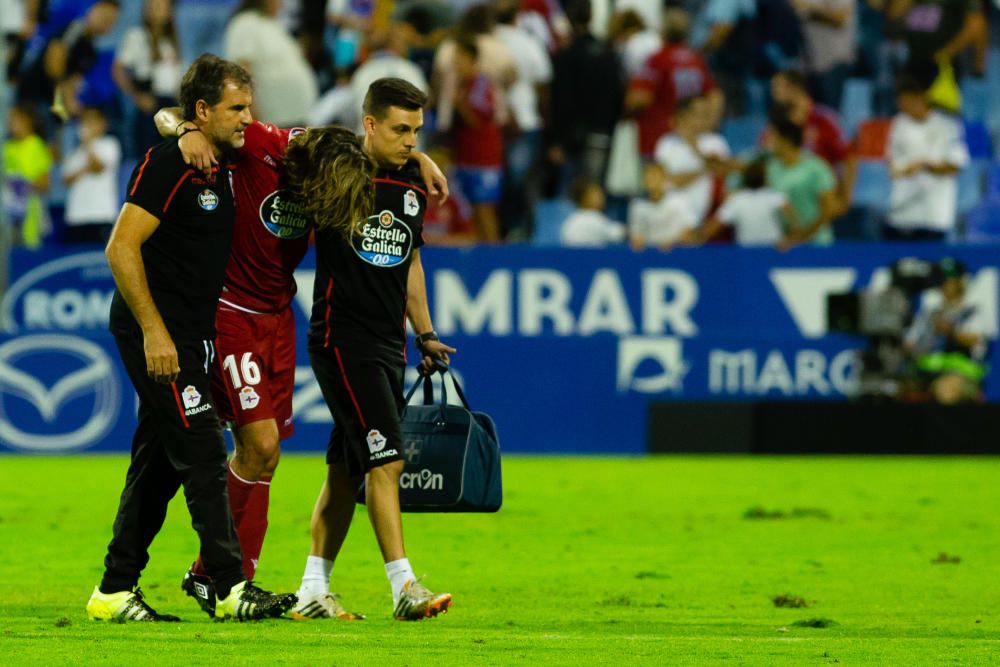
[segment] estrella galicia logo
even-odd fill
[[[12,448],[30,451],[63,451],[83,448],[96,443],[107,435],[117,420],[120,394],[118,377],[111,360],[104,350],[94,342],[78,337],[63,335],[35,335],[15,338],[0,345],[0,443]]]
[[[104,334],[107,329],[109,311],[115,288],[112,275],[103,252],[96,251],[68,255],[36,266],[25,272],[11,284],[0,302],[0,330],[9,334],[39,332],[88,330]]]
[[[219,203],[218,197],[211,189],[206,189],[197,195],[198,204],[201,208],[208,211],[212,211],[216,209]]]
[[[308,234],[310,227],[304,204],[292,198],[288,190],[281,189],[271,193],[262,201],[259,211],[260,220],[271,234],[281,239],[298,239]]]
[[[353,242],[354,251],[365,262],[381,268],[389,268],[399,265],[408,258],[412,247],[412,231],[404,222],[395,217],[391,211],[385,210],[378,214],[370,216],[362,228],[360,236],[356,236]]]

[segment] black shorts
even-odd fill
[[[327,450],[327,463],[346,463],[351,475],[361,475],[376,467],[402,459],[402,441],[400,418],[404,407],[403,380],[405,367],[397,355],[393,359],[345,350],[335,345],[321,350],[310,350],[311,364],[325,399],[334,417],[335,424]]]

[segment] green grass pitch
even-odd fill
[[[315,665],[619,664],[848,665],[1000,664],[1000,465],[991,458],[756,458],[734,457],[578,458],[507,457],[504,462],[505,506],[498,515],[407,515],[404,524],[411,561],[430,589],[452,591],[456,600],[449,614],[416,624],[391,621],[389,588],[369,525],[361,510],[334,574],[334,586],[350,608],[369,614],[364,622],[277,620],[246,624],[210,622],[179,589],[180,578],[197,550],[184,502],[176,498],[141,583],[154,607],[185,619],[177,625],[91,623],[83,607],[97,580],[127,462],[122,456],[34,457],[0,457],[0,664],[282,664]],[[286,455],[272,489],[271,523],[258,577],[267,588],[295,590],[308,550],[308,518],[324,472],[320,457]],[[780,594],[805,607],[777,607],[772,600]]]

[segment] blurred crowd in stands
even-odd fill
[[[8,119],[3,149],[4,205],[17,246],[100,241],[106,237],[122,200],[122,184],[139,157],[158,139],[152,117],[158,108],[175,105],[179,81],[188,63],[205,50],[242,63],[255,78],[254,117],[282,126],[339,123],[360,129],[361,100],[370,82],[385,75],[404,78],[431,94],[422,147],[449,173],[453,197],[428,213],[427,242],[457,244],[529,241],[537,245],[601,246],[625,243],[636,249],[719,243],[777,246],[883,239],[973,241],[1000,238],[1000,169],[993,161],[993,139],[1000,131],[1000,89],[1000,50],[990,48],[992,30],[1000,30],[1000,10],[992,0],[493,0],[140,0],[0,0],[0,19],[6,42]]]

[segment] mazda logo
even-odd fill
[[[84,448],[104,438],[115,423],[120,402],[119,380],[112,361],[100,346],[83,338],[65,335],[36,335],[12,339],[0,345],[0,444],[13,448],[34,451],[61,451]],[[93,404],[88,414],[64,409],[70,400],[93,394]],[[69,369],[48,387],[35,374],[51,377],[53,369]],[[42,420],[34,419],[31,427],[32,416],[24,411],[24,401],[32,405]]]

